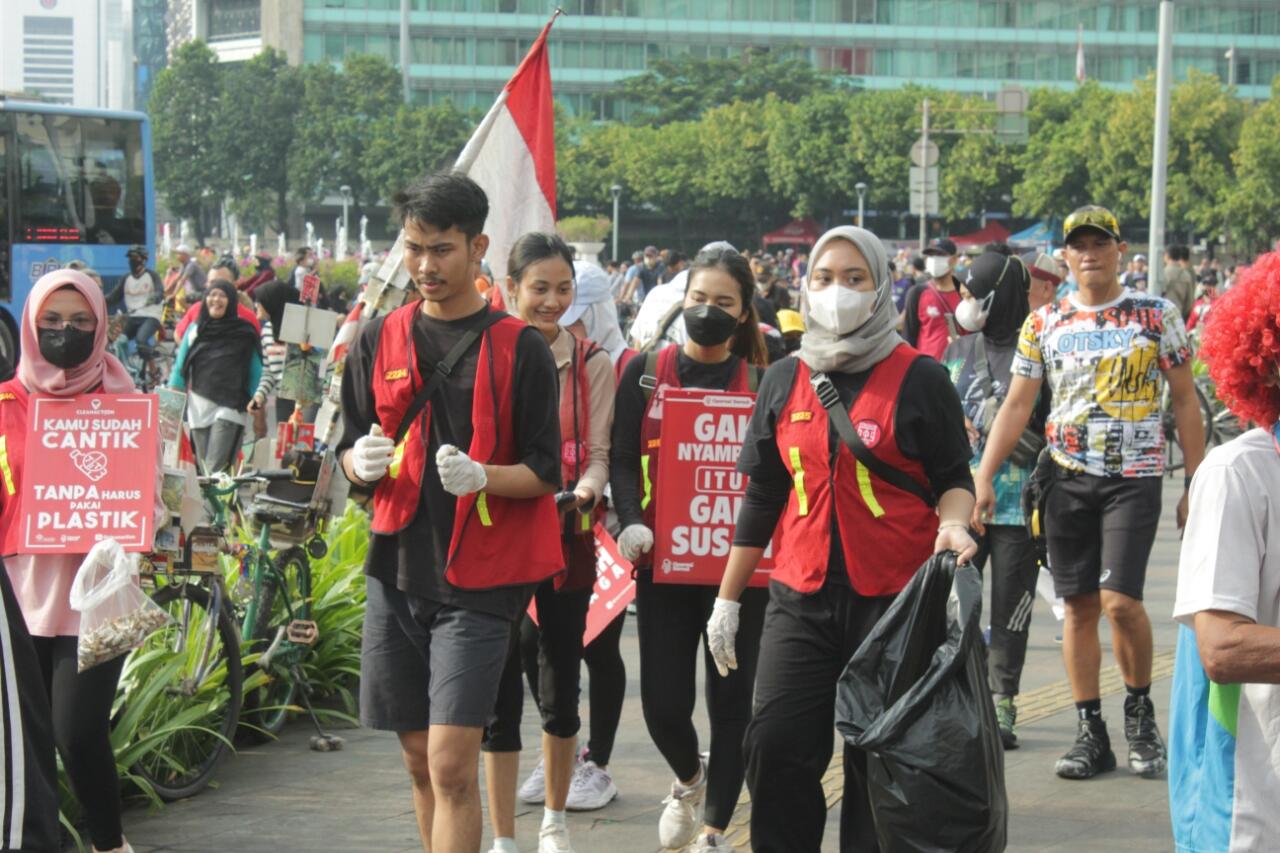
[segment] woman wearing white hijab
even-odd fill
[[[881,241],[866,229],[844,226],[827,231],[816,244],[800,302],[806,330],[799,353],[771,365],[762,382],[738,466],[750,479],[715,608],[707,626],[708,643],[721,675],[735,667],[738,600],[771,538],[776,557],[760,649],[751,722],[744,743],[752,803],[751,834],[754,851],[819,851],[827,806],[821,780],[832,755],[836,682],[853,652],[921,564],[934,553],[952,549],[966,562],[977,549],[967,529],[974,498],[968,463],[971,454],[959,399],[943,366],[906,345],[897,334],[889,264]],[[878,845],[866,789],[864,754],[845,748],[840,850],[875,851]],[[832,424],[835,417],[848,419],[861,447],[857,458]],[[840,398],[828,415],[818,391]]]

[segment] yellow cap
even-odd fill
[[[784,334],[788,334],[798,332],[803,333],[805,329],[804,323],[802,317],[799,312],[791,309],[782,309],[777,312],[780,330]]]

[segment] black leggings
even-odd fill
[[[698,736],[692,718],[696,696],[697,651],[718,592],[715,587],[654,583],[650,571],[637,572],[637,610],[640,650],[642,707],[650,736],[679,779],[687,780],[699,775],[700,761]],[[723,829],[728,827],[745,778],[743,739],[751,714],[752,694],[768,590],[751,588],[742,593],[736,647],[738,668],[725,677],[719,676],[704,641],[705,697],[711,729],[705,824]]]
[[[625,611],[617,616],[583,651],[582,660],[586,664],[589,680],[590,734],[585,758],[603,768],[609,765],[620,720],[626,689],[626,668],[620,652],[620,639],[625,618]],[[535,700],[539,704],[539,630],[527,617],[521,625],[521,655],[529,686]]]
[[[93,846],[101,851],[122,847],[121,796],[114,755],[110,741],[110,716],[118,682],[125,660],[123,655],[93,667],[82,673],[77,673],[77,637],[32,637],[51,704],[54,739],[76,796],[84,811]]]
[[[544,732],[560,738],[574,738],[580,727],[579,703],[581,662],[583,655],[582,639],[591,590],[556,592],[553,580],[546,580],[538,586],[534,596],[541,628],[535,628],[539,668],[537,696]],[[495,720],[486,731],[482,746],[485,751],[498,752],[519,751],[522,747],[519,729],[523,705],[523,686],[520,680],[520,621],[529,621],[525,615],[513,627],[512,643],[504,669],[495,706]]]

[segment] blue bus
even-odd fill
[[[16,364],[19,321],[25,300],[37,278],[78,259],[99,273],[108,288],[129,271],[125,253],[130,245],[143,244],[154,259],[155,212],[150,127],[144,113],[76,108],[0,95],[0,351]]]

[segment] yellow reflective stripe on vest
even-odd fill
[[[797,496],[798,514],[801,517],[807,516],[809,511],[807,494],[805,489],[804,480],[805,474],[801,458],[799,446],[791,446],[789,450],[789,456],[794,472],[793,479],[795,491]]]
[[[588,514],[580,514],[581,522],[581,529],[584,534],[592,530],[591,516]]]
[[[15,495],[16,491],[10,466],[7,451],[7,436],[0,435],[0,474],[2,474],[6,493],[9,497]]]
[[[642,510],[646,509],[650,503],[652,498],[652,485],[649,474],[650,462],[650,454],[645,454],[641,456],[641,463],[643,480],[644,492],[641,503]]]
[[[856,475],[860,494],[874,518],[882,517],[885,513],[875,496],[873,491],[870,472],[860,460],[855,460],[856,466]]]
[[[488,527],[492,527],[492,522],[487,505],[487,493],[481,490],[478,494],[475,506],[482,526]]]
[[[394,449],[393,456],[388,468],[387,476],[393,479],[397,478],[399,474],[408,436],[407,432],[405,436],[401,441]]]

